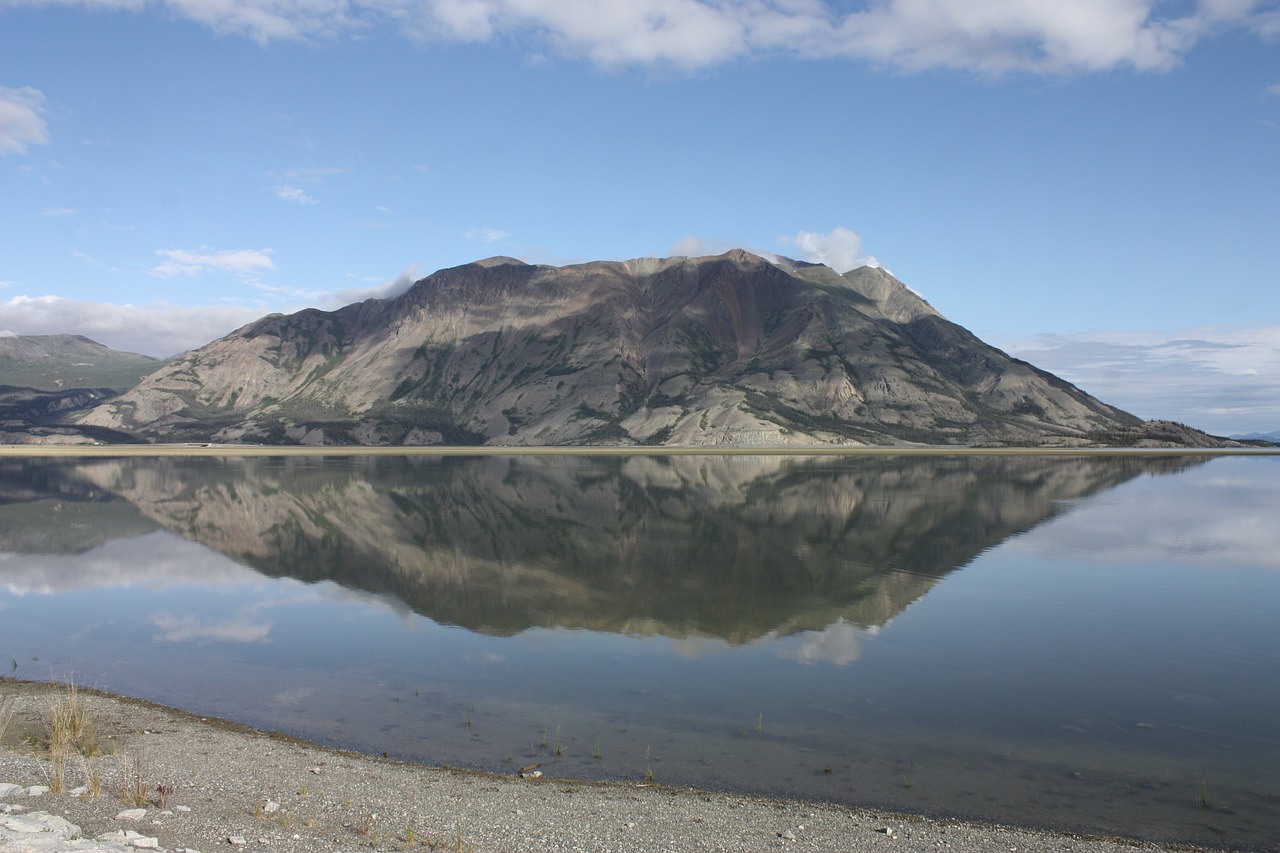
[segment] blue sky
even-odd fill
[[[209,0],[0,0],[0,333],[80,333],[115,347],[165,356],[202,344],[266,312],[335,306],[395,289],[435,270],[500,253],[543,264],[718,252],[734,246],[825,262],[841,271],[861,262],[880,262],[956,323],[1122,407],[1224,433],[1280,428],[1280,2],[1244,0]]]

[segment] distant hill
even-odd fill
[[[1280,429],[1267,433],[1256,432],[1243,435],[1234,435],[1230,436],[1231,439],[1241,441],[1261,441],[1276,444],[1280,444]]]
[[[859,268],[841,275],[824,266],[758,256],[737,249],[721,256],[539,266],[502,256],[436,272],[393,300],[369,300],[331,312],[313,310],[264,318],[162,367],[124,395],[94,408],[77,422],[153,441],[246,441],[289,444],[689,445],[718,446],[951,444],[956,445],[1213,444],[1211,437],[1170,423],[1157,428],[977,339],[881,269]]]
[[[143,355],[116,351],[81,336],[69,335],[0,337],[0,443],[83,443],[95,440],[115,441],[126,437],[107,431],[68,426],[64,421],[78,410],[96,405],[135,385],[141,379],[162,365],[164,361]]]
[[[126,390],[163,364],[162,360],[139,354],[116,351],[82,336],[72,335],[0,337],[0,384],[54,392],[85,388],[108,389],[117,393]]]

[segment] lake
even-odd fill
[[[505,773],[539,762],[547,776],[684,784],[1094,833],[1275,851],[1280,824],[1280,457],[1168,454],[1069,455],[292,457],[0,459],[0,661],[14,678],[63,679],[372,754]]]

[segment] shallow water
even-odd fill
[[[1280,834],[1280,528],[1280,458],[1170,457],[580,457],[3,460],[0,466],[0,653],[18,678],[61,678],[376,754],[504,771],[539,762],[549,775],[670,782],[822,799],[1071,830],[1271,850]]]

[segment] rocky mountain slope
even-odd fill
[[[1141,443],[1143,421],[978,340],[881,269],[864,267],[839,275],[824,266],[762,258],[737,249],[721,256],[535,267],[503,256],[436,272],[393,300],[368,300],[330,313],[316,310],[269,316],[164,366],[126,394],[92,409],[80,423],[133,435],[143,440],[392,445],[469,444],[552,445],[1027,444]]]

